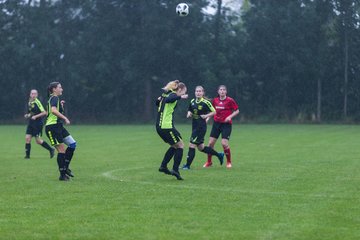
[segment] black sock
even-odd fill
[[[30,143],[26,143],[25,147],[26,157],[30,157],[31,145]]]
[[[212,148],[208,146],[205,146],[203,150],[201,151],[207,154],[214,155],[218,156],[218,152],[217,152]]]
[[[58,153],[57,157],[57,161],[60,174],[63,175],[64,175],[66,170],[65,165],[65,153]]]
[[[68,169],[69,167],[69,165],[72,159],[74,151],[76,150],[73,148],[68,147],[66,150],[65,155],[65,168]]]
[[[44,141],[42,141],[44,142],[40,145],[49,151],[53,150],[52,149],[48,143]]]
[[[179,166],[181,163],[181,162],[183,155],[183,148],[177,148],[175,152],[174,160],[173,169],[174,171],[178,172],[179,170]]]
[[[163,160],[161,164],[161,167],[167,167],[168,162],[169,163],[173,156],[174,156],[175,152],[176,149],[172,147],[170,147],[165,154]]]
[[[195,156],[195,148],[190,148],[189,146],[189,149],[187,157],[187,164],[186,164],[189,168],[192,163]]]

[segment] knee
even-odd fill
[[[196,148],[197,146],[195,144],[191,143],[189,144],[189,148]]]
[[[58,153],[65,153],[65,148],[63,144],[60,144],[54,147],[57,149]]]
[[[184,148],[184,143],[181,141],[178,142],[174,145],[172,146],[177,149],[180,148]]]
[[[221,145],[222,143],[223,148],[225,149],[229,147],[228,141],[226,140],[222,140]]]
[[[76,148],[76,142],[72,136],[70,135],[68,136],[65,138],[64,137],[64,142],[69,148],[74,149]]]
[[[74,142],[70,144],[69,145],[68,147],[75,150],[76,148],[76,142]]]
[[[209,147],[213,148],[216,142],[216,139],[211,137],[210,137],[209,141],[209,145],[208,143]]]

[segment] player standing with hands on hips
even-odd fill
[[[232,167],[230,147],[229,146],[229,141],[232,129],[232,118],[239,114],[238,106],[234,99],[227,96],[227,89],[225,85],[220,85],[218,89],[218,97],[213,99],[212,104],[216,111],[214,118],[214,122],[212,128],[209,141],[209,147],[213,148],[220,134],[222,135],[221,143],[224,150],[226,156],[227,162],[226,168],[231,168]],[[212,166],[212,155],[208,155],[208,160],[202,167],[208,167]]]
[[[48,137],[52,145],[58,150],[57,161],[60,174],[59,181],[68,181],[69,177],[74,177],[71,170],[69,169],[69,165],[72,159],[76,146],[76,142],[67,130],[63,127],[63,120],[66,124],[70,124],[69,120],[64,114],[64,101],[60,101],[59,97],[62,95],[63,89],[59,82],[51,82],[48,88],[49,99],[48,102],[48,113],[45,130]],[[69,147],[65,148],[64,143]]]
[[[158,113],[157,116],[156,128],[158,135],[162,138],[164,142],[168,143],[170,146],[165,154],[162,162],[160,166],[159,171],[169,175],[173,175],[179,180],[183,180],[179,172],[179,166],[181,162],[183,156],[183,152],[184,144],[182,138],[180,134],[174,126],[173,117],[174,111],[177,105],[178,100],[182,99],[186,99],[189,97],[186,93],[187,89],[184,83],[183,83],[178,80],[175,80],[170,82],[163,88],[164,92],[157,100],[156,103]],[[173,168],[171,172],[167,167],[167,165],[174,156]]]

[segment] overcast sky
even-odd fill
[[[223,0],[223,5],[227,7],[229,7],[235,11],[239,11],[240,8],[243,0]],[[217,0],[211,0],[212,4],[209,6],[214,5],[214,7],[209,7],[204,11],[208,13],[212,13],[212,14],[216,12]]]

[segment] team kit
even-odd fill
[[[175,177],[178,181],[183,179],[178,169],[190,170],[197,149],[207,155],[207,160],[203,166],[205,168],[211,167],[213,163],[212,159],[214,155],[222,166],[226,157],[226,168],[232,168],[232,164],[231,153],[229,144],[232,128],[232,118],[239,114],[238,106],[235,100],[227,95],[227,89],[225,85],[220,85],[217,91],[218,95],[211,100],[205,97],[205,89],[201,86],[195,87],[195,98],[190,100],[187,111],[187,118],[192,118],[192,129],[186,162],[181,168],[180,165],[183,157],[184,145],[180,132],[175,128],[174,121],[174,113],[179,100],[183,100],[188,99],[187,89],[186,85],[178,80],[174,80],[167,83],[162,89],[162,94],[157,98],[155,103],[157,108],[156,131],[160,137],[169,147],[165,153],[159,168],[159,172]],[[34,137],[37,143],[50,153],[50,158],[55,157],[55,149],[57,153],[57,161],[60,181],[68,181],[75,176],[69,167],[76,148],[76,141],[64,126],[70,124],[69,120],[65,115],[65,101],[60,98],[63,92],[62,86],[60,82],[51,82],[47,88],[48,94],[48,98],[46,110],[38,99],[38,91],[33,88],[30,92],[27,113],[23,116],[28,119],[28,123],[26,131],[25,155],[25,159],[30,159],[31,145],[31,139]],[[213,117],[213,123],[208,144],[204,143],[207,130],[207,122]],[[214,150],[214,146],[220,136],[223,152],[218,152]],[[46,135],[51,145],[42,139],[42,131],[44,124]],[[173,165],[171,171],[168,167],[168,164],[173,158]]]

